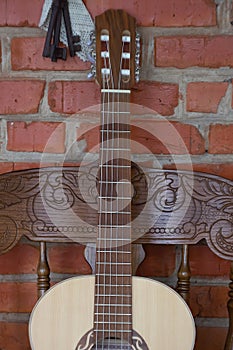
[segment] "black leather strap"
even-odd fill
[[[79,36],[73,36],[68,5],[68,0],[53,0],[50,20],[47,34],[43,51],[43,57],[50,57],[52,61],[56,62],[58,58],[59,59],[66,60],[67,56],[67,48],[59,46],[60,42],[60,33],[61,29],[62,17],[63,15],[64,20],[69,50],[70,56],[73,57],[77,51],[81,51],[80,38]]]

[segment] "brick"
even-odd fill
[[[207,246],[191,245],[189,250],[190,254],[190,265],[192,276],[212,276],[221,277],[225,276],[228,278],[230,271],[230,262],[226,260],[222,259],[212,252],[210,250]]]
[[[130,1],[118,0],[117,2],[114,0],[106,0],[103,2],[89,0],[85,0],[84,2],[94,18],[95,16],[100,14],[109,8],[116,9],[122,8],[135,17],[139,25],[148,26],[174,27],[185,26],[211,26],[216,25],[216,6],[213,0],[198,0],[194,1],[178,0],[180,1],[172,0],[157,0],[156,3],[152,0],[147,0],[146,4],[142,1],[138,0],[134,1]]]
[[[77,166],[79,165],[76,161],[72,163],[65,162],[67,163],[59,162],[48,162],[44,163],[40,162],[41,163],[34,162],[36,163],[26,162],[14,162],[13,164],[13,168],[12,170],[16,171],[20,170],[35,169],[50,167],[60,167]]]
[[[140,82],[135,88],[132,92],[132,103],[138,104],[153,110],[160,114],[169,116],[174,114],[174,110],[178,103],[179,93],[177,84],[162,83],[154,82]]]
[[[23,80],[22,81],[18,80],[10,80],[6,81],[2,80],[0,83],[0,92],[1,90],[0,98],[0,114],[20,114],[37,113],[39,106],[41,100],[44,92],[45,83],[43,81]]]
[[[209,135],[209,147],[208,152],[214,154],[232,154],[233,152],[232,136],[233,132],[233,124],[228,125],[216,124],[212,124],[211,126],[210,124]]]
[[[196,336],[196,340],[194,350],[217,350],[224,349],[225,342],[227,334],[227,328],[217,327],[197,327],[196,332],[197,330]]]
[[[100,102],[100,90],[95,82],[65,81],[57,81],[49,84],[48,100],[51,110],[55,112],[73,114],[79,112],[88,107],[95,106]]]
[[[132,153],[170,154],[203,154],[205,151],[204,139],[199,132],[194,126],[186,124],[181,124],[177,122],[172,122],[156,120],[136,120],[131,122],[131,149]],[[77,136],[78,140],[86,140],[86,147],[85,151],[97,152],[99,144],[99,126],[82,123],[77,130]]]
[[[175,169],[178,167],[179,169],[192,171],[192,170],[205,173],[212,174],[232,180],[233,180],[233,164],[231,163],[205,163],[193,164],[182,164],[178,163],[180,164],[166,164],[164,165],[164,169]]]
[[[31,283],[27,282],[23,283],[17,282],[2,282],[0,285],[0,312],[12,312],[16,313],[21,312],[31,312],[32,309],[37,299],[37,290],[36,283]]]
[[[99,125],[87,123],[82,123],[77,129],[77,141],[85,140],[86,144],[86,146],[85,151],[88,152],[95,152],[93,153],[99,152],[100,134],[100,129]]]
[[[15,171],[20,170],[33,169],[37,169],[46,167],[50,167],[56,166],[56,163],[38,163],[22,162],[15,162],[13,165],[14,172]]]
[[[223,36],[183,36],[161,37],[155,38],[155,66],[160,67],[168,67],[185,68],[195,66],[211,68],[228,67],[233,67],[233,36]]]
[[[50,247],[48,251],[48,255],[50,264],[50,268],[52,272],[59,273],[86,274],[92,274],[91,269],[84,257],[84,252],[85,246],[80,245],[76,244],[70,244],[66,245],[62,245],[58,246]]]
[[[7,10],[7,0],[1,0],[0,3],[0,26],[6,26]]]
[[[190,296],[190,305],[192,312],[194,316],[205,317],[216,317],[214,318],[228,317],[227,307],[228,295],[228,291],[229,291],[228,287],[220,286],[214,286],[208,285],[210,286],[192,286]]]
[[[17,274],[36,273],[39,256],[39,252],[37,248],[27,244],[19,244],[7,253],[0,256],[0,274]]]
[[[143,246],[146,255],[145,258],[138,268],[137,271],[137,275],[142,276],[149,276],[168,277],[174,272],[175,268],[175,247],[173,246],[157,245],[153,245],[147,244]],[[166,256],[166,259],[163,257]]]
[[[182,124],[177,122],[143,120],[133,122],[132,131],[132,135],[131,139],[137,142],[137,144],[133,142],[132,145],[132,149],[133,153],[148,153],[148,149],[152,154],[203,154],[205,151],[204,140],[197,128],[191,125],[186,124]]]
[[[51,122],[33,122],[29,123],[17,121],[18,122],[8,122],[7,125],[8,137],[7,150],[12,151],[38,152],[59,153],[65,153],[65,126],[63,123]]]
[[[228,87],[228,83],[208,82],[197,82],[193,83],[189,83],[187,86],[187,108],[186,106],[187,111],[192,112],[217,113],[219,104],[220,104],[221,100],[225,95]]]
[[[90,68],[90,64],[83,61],[76,56],[71,58],[69,54],[67,54],[67,61],[59,60],[57,62],[53,62],[48,58],[42,57],[42,52],[44,47],[45,37],[31,38],[23,38],[13,38],[11,44],[11,57],[12,69],[17,71],[22,70],[38,70],[69,71],[73,71],[86,70]]]
[[[13,170],[13,163],[11,162],[0,162],[0,174],[3,174],[9,172]]]
[[[26,323],[8,323],[0,322],[0,339],[1,349],[4,350],[30,350],[31,348],[29,344],[28,331],[28,324]]]
[[[8,26],[31,27],[36,27],[38,26],[41,13],[43,4],[43,0],[33,0],[35,1],[27,0],[1,0],[0,9],[0,26]]]

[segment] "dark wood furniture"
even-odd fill
[[[211,250],[221,258],[233,260],[233,183],[223,178],[203,173],[149,169],[143,169],[132,163],[132,182],[133,186],[132,211],[133,243],[174,244],[181,244],[183,248],[183,254],[178,276],[178,291],[187,301],[190,287],[190,274],[188,258],[188,245],[196,243],[204,239]],[[33,241],[37,241],[40,246],[40,258],[38,266],[38,294],[42,295],[49,287],[49,268],[46,255],[46,242],[63,242],[94,243],[97,231],[97,203],[98,163],[93,163],[84,167],[63,167],[33,169],[8,173],[0,176],[0,253],[6,252],[14,247],[23,235]],[[229,289],[228,309],[229,313],[229,329],[224,350],[233,350],[233,267]]]

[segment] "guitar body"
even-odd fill
[[[94,349],[92,333],[94,309],[94,286],[95,280],[94,276],[87,276],[68,279],[51,288],[37,303],[31,315],[29,326],[30,339],[32,350],[85,350]],[[139,277],[133,277],[132,295],[134,342],[131,348],[135,350],[190,350],[194,348],[195,330],[193,319],[189,309],[184,301],[177,293],[167,286],[157,281]],[[104,348],[102,349],[117,349],[114,347]]]

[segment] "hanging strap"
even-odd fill
[[[61,26],[62,20],[62,16],[63,16],[66,32],[66,36],[68,44],[70,55],[72,57],[74,56],[76,51],[81,51],[80,40],[80,36],[73,36],[72,31],[69,12],[67,0],[53,0],[52,9],[49,25],[44,47],[43,54],[44,57],[50,57],[52,61],[57,61],[57,59],[61,59],[65,60],[67,56],[67,51],[66,47],[59,47],[60,39]]]
[[[73,56],[76,54],[84,61],[89,60],[88,56],[89,52],[88,43],[90,34],[94,29],[94,24],[92,19],[82,0],[44,0],[43,8],[39,25],[42,29],[48,31],[46,38],[43,56],[47,57],[51,57],[52,60],[61,59],[66,59],[66,48],[59,47],[59,41],[60,41],[69,47],[70,55]]]

